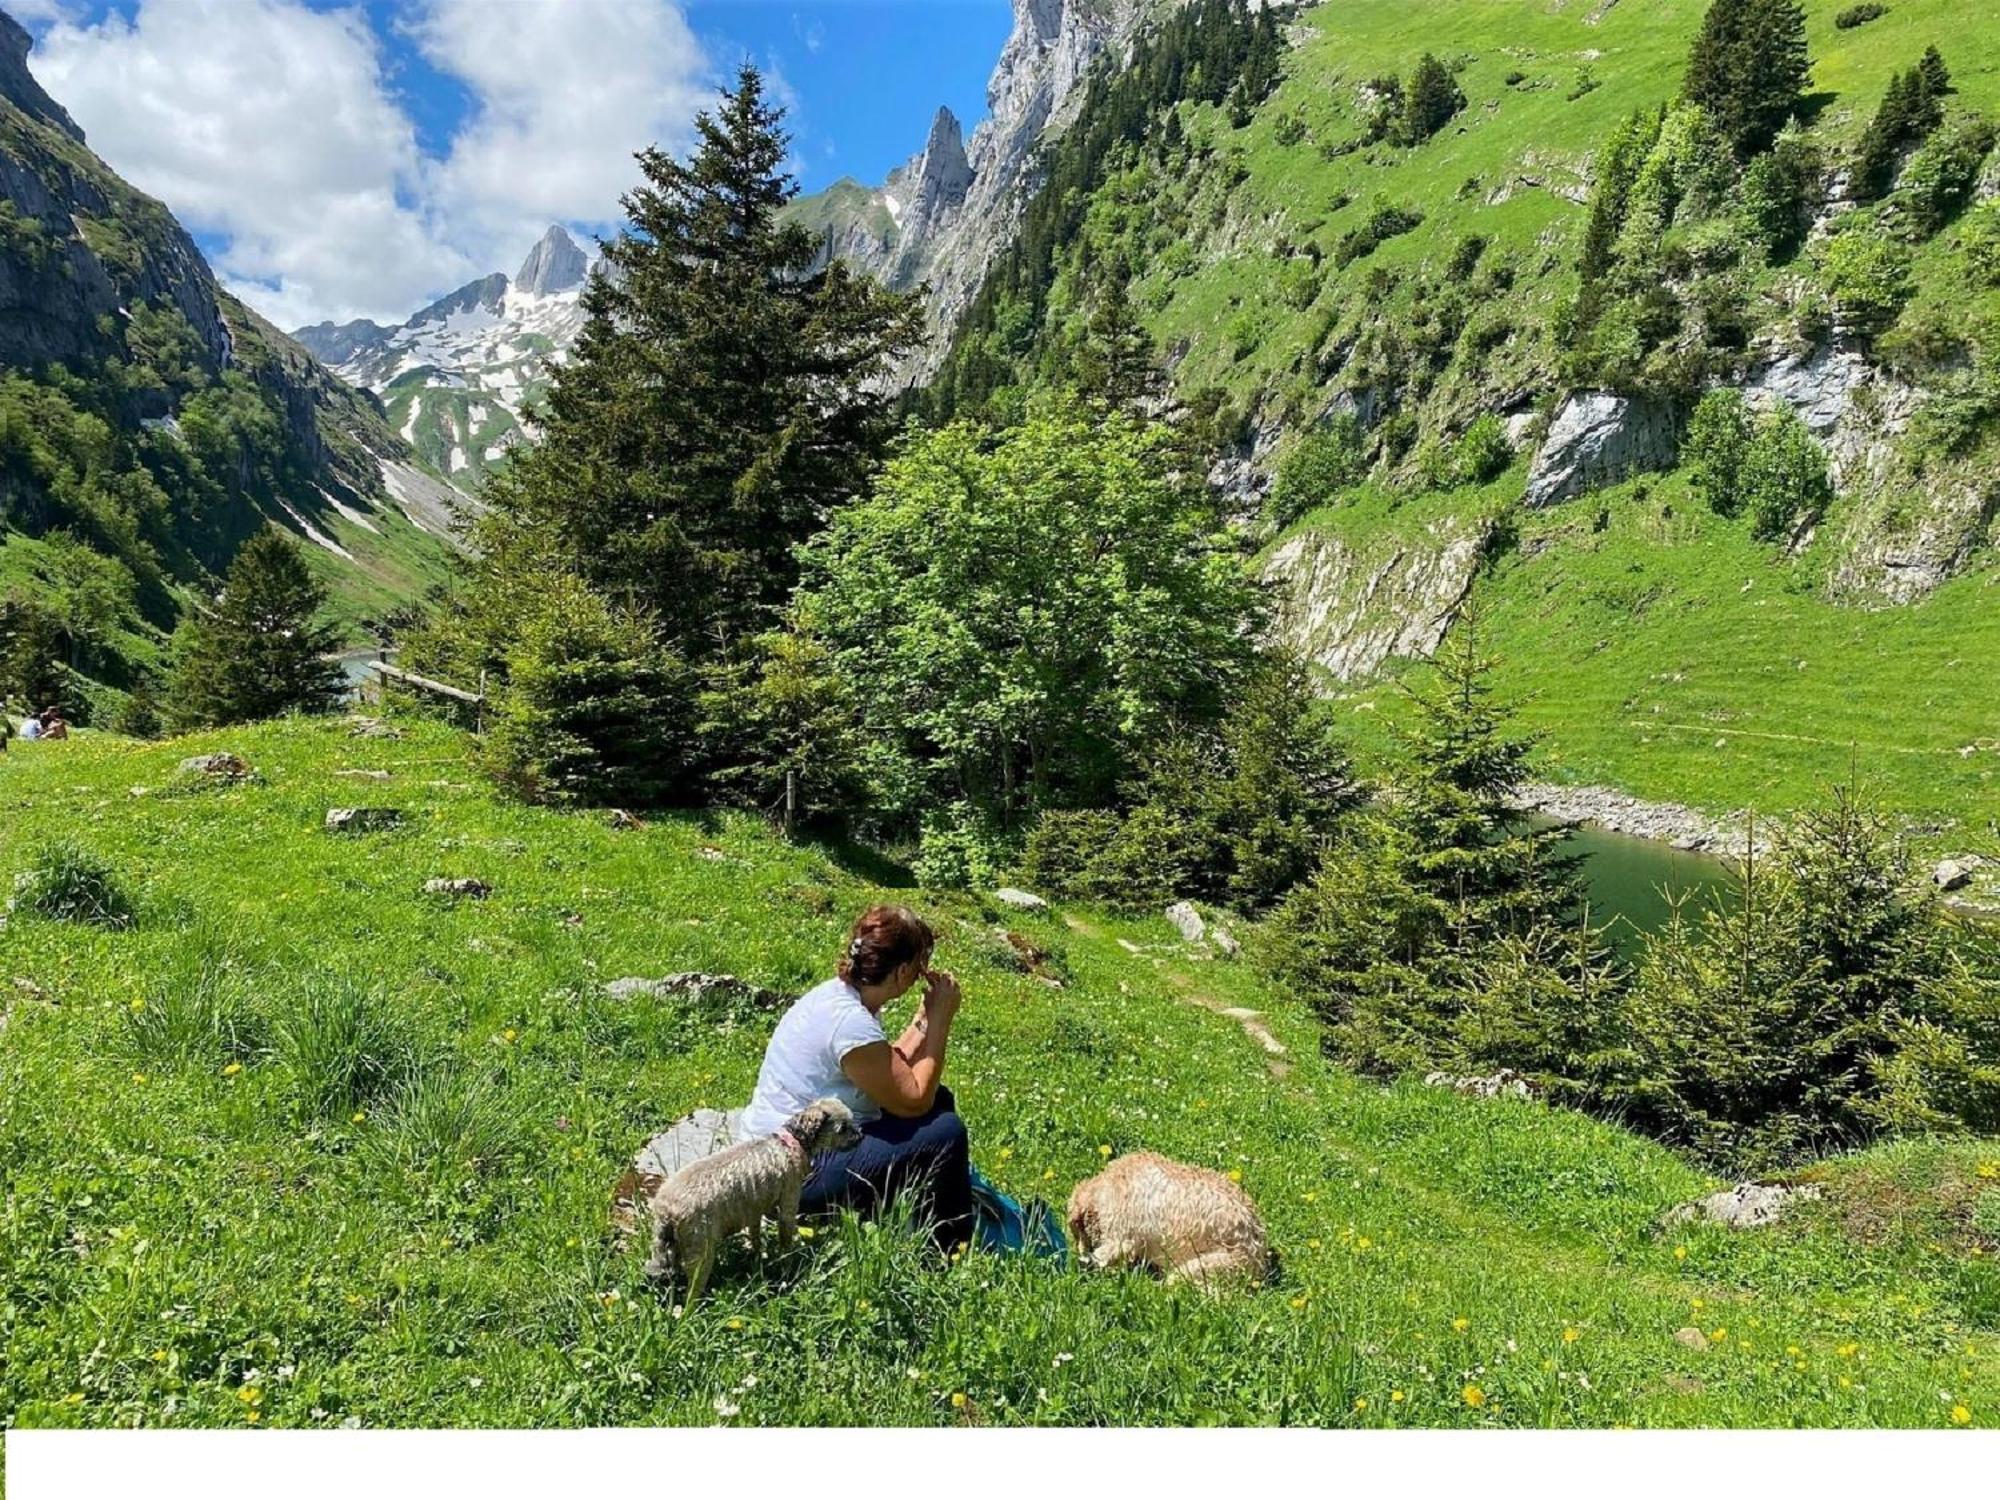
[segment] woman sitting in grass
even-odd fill
[[[930,927],[906,906],[874,906],[855,922],[836,977],[805,993],[781,1018],[770,1042],[741,1129],[743,1138],[770,1135],[814,1100],[831,1096],[846,1102],[863,1132],[859,1146],[816,1159],[800,1199],[803,1213],[849,1207],[870,1216],[910,1190],[941,1247],[961,1246],[971,1234],[973,1215],[968,1135],[941,1080],[951,1026],[960,1004],[960,988],[951,974],[928,968],[935,940]],[[921,1007],[893,1046],[881,1026],[880,1011],[922,979],[926,984]]]

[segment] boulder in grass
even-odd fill
[[[1932,878],[1939,890],[1948,892],[1961,889],[1970,884],[1974,874],[1985,862],[1979,855],[1962,855],[1941,860],[1934,869]]]
[[[362,807],[364,808],[330,808],[325,815],[324,828],[326,832],[338,834],[357,834],[389,831],[401,826],[403,815],[399,809]]]
[[[1189,943],[1200,942],[1206,933],[1207,924],[1193,904],[1182,900],[1169,906],[1164,913],[1166,917],[1179,933],[1183,940]]]
[[[664,1181],[686,1166],[733,1145],[740,1134],[743,1110],[722,1111],[700,1108],[647,1141],[612,1190],[610,1219],[616,1241],[621,1245],[644,1230],[650,1200]]]
[[[1216,949],[1229,958],[1239,957],[1241,950],[1240,941],[1227,929],[1217,926],[1210,930],[1209,939]]]
[[[459,878],[436,878],[426,881],[423,890],[428,895],[479,900],[491,894],[492,888],[489,884],[476,878],[463,877]]]
[[[1731,1228],[1755,1228],[1774,1224],[1796,1203],[1818,1200],[1823,1190],[1815,1185],[1790,1186],[1774,1183],[1746,1182],[1695,1201],[1679,1205],[1667,1212],[1662,1222],[1669,1225],[1701,1221],[1719,1224]]]
[[[713,1023],[723,1032],[789,1005],[791,997],[730,975],[687,971],[658,978],[628,977],[609,982],[603,989],[608,998],[623,1002],[646,1000],[675,1003]]]
[[[400,729],[380,718],[361,715],[351,715],[347,720],[350,736],[364,738],[402,739],[402,733]]]
[[[239,782],[249,779],[253,774],[252,766],[239,755],[225,751],[185,758],[177,766],[176,777],[184,781]]]
[[[1535,1097],[1537,1090],[1530,1081],[1509,1068],[1503,1068],[1490,1075],[1454,1075],[1440,1070],[1425,1075],[1424,1082],[1428,1087],[1447,1088],[1463,1096],[1481,1098],[1510,1097],[1524,1099]]]
[[[1046,909],[1048,903],[1042,898],[1030,892],[1012,887],[1002,887],[993,892],[993,899],[1003,904],[1020,910],[1037,911]]]

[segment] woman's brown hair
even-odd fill
[[[927,965],[936,941],[930,926],[906,905],[877,905],[864,912],[854,923],[837,971],[842,980],[857,987],[882,983],[897,969],[914,959],[922,966]]]

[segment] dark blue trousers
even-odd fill
[[[901,1118],[886,1114],[862,1126],[863,1140],[849,1151],[824,1154],[816,1158],[801,1194],[801,1211],[807,1214],[851,1208],[864,1217],[872,1217],[907,1193],[914,1197],[919,1219],[928,1224],[941,1247],[949,1249],[969,1240],[973,1223],[968,1135],[949,1089],[939,1086],[930,1111],[917,1118]]]

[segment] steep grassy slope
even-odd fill
[[[1084,339],[1110,266],[1130,275],[1128,298],[1169,366],[1173,394],[1245,433],[1220,474],[1250,508],[1306,432],[1333,412],[1352,412],[1370,432],[1370,482],[1327,489],[1323,505],[1264,552],[1265,564],[1296,587],[1294,641],[1338,675],[1362,735],[1387,700],[1372,681],[1386,645],[1421,653],[1466,596],[1487,606],[1513,685],[1531,692],[1560,776],[1706,805],[1784,811],[1808,799],[1856,755],[1894,805],[1948,841],[1986,838],[1996,811],[1992,739],[2000,719],[2000,677],[1981,665],[1991,656],[2000,452],[1988,373],[2000,324],[2000,287],[1975,270],[1967,220],[1911,246],[1911,300],[1874,345],[1835,341],[1876,382],[1833,427],[1840,495],[1808,543],[1791,550],[1752,541],[1748,524],[1710,516],[1678,477],[1580,500],[1543,515],[1510,516],[1529,466],[1479,489],[1432,489],[1423,464],[1482,414],[1506,415],[1525,454],[1574,382],[1562,335],[1599,148],[1622,119],[1675,98],[1706,1],[1430,4],[1357,1],[1308,9],[1293,24],[1283,84],[1246,119],[1228,105],[1182,103],[1165,126],[1110,155],[1071,240],[1054,252],[1041,314],[1010,305],[961,340],[1030,385]],[[1953,69],[1952,114],[2000,111],[2000,60],[1963,29],[1963,7],[1912,0],[1859,27],[1836,27],[1837,0],[1805,5],[1813,67],[1805,134],[1826,165],[1815,192],[1836,195],[1844,166],[1892,77],[1937,43]],[[1797,255],[1769,264],[1740,245],[1706,253],[1740,257],[1744,346],[1715,350],[1709,379],[1754,380],[1775,361],[1827,349],[1825,236],[1842,207],[1813,200],[1825,222]],[[1408,77],[1426,49],[1451,68],[1465,107],[1421,145],[1368,139],[1377,80]],[[1929,592],[1884,582],[1929,547],[1952,580]],[[1451,550],[1493,528],[1476,582]],[[1989,157],[1980,190],[1990,201],[1999,180]],[[1860,232],[1895,237],[1895,213]]]
[[[1319,1058],[1311,1019],[1238,966],[1193,958],[1160,922],[1122,923],[1086,911],[1024,918],[971,897],[923,897],[969,994],[950,1069],[984,1169],[1012,1191],[1060,1199],[1109,1152],[1149,1147],[1242,1174],[1285,1257],[1281,1282],[1236,1302],[976,1254],[951,1267],[927,1262],[903,1231],[827,1223],[766,1281],[726,1263],[713,1299],[677,1318],[605,1236],[607,1189],[644,1135],[685,1109],[746,1096],[771,1019],[604,998],[606,980],[689,969],[729,971],[792,992],[820,976],[869,886],[837,851],[782,846],[736,818],[664,819],[641,831],[497,803],[476,781],[461,737],[413,723],[399,740],[353,737],[340,723],[267,726],[155,746],[93,736],[0,757],[0,880],[12,880],[46,840],[72,836],[112,861],[138,901],[131,931],[86,930],[14,912],[0,933],[0,1422],[27,1425],[1211,1422],[1370,1425],[1986,1424],[2000,1415],[2000,1164],[1990,1143],[1901,1148],[1828,1165],[1829,1198],[1797,1221],[1760,1234],[1655,1230],[1658,1213],[1708,1185],[1678,1158],[1619,1130],[1537,1105],[1359,1082]],[[262,779],[231,791],[162,793],[180,756],[223,746],[249,756]],[[318,830],[326,806],[365,800],[405,811],[400,831],[344,840]],[[1004,920],[1056,955],[1062,989],[1003,965],[992,929]],[[1258,1008],[1289,1055],[1279,1060],[1199,1000]],[[419,893],[432,875],[483,877],[493,896],[453,905]]]

